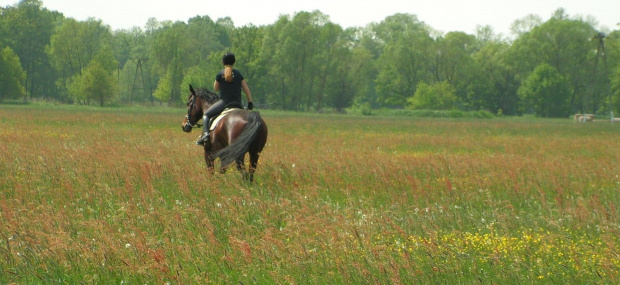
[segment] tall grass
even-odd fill
[[[304,284],[415,283],[620,283],[619,207],[620,203],[620,133],[617,125],[604,123],[580,124],[565,120],[503,119],[480,120],[387,118],[261,112],[269,127],[269,139],[258,166],[255,184],[246,183],[236,171],[210,176],[206,173],[201,149],[193,144],[198,133],[184,134],[180,128],[184,110],[116,109],[0,105],[0,283],[104,283],[108,284],[215,283]]]

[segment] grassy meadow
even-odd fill
[[[180,127],[186,111],[179,109],[113,109],[66,106],[0,105],[0,284],[332,284],[529,284],[533,283],[620,284],[620,124],[513,118],[479,119],[423,119],[261,112],[269,127],[269,138],[260,160],[254,185],[246,183],[236,171],[208,176],[200,148],[193,144],[199,132],[183,133]]]

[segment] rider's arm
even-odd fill
[[[246,96],[248,103],[252,102],[252,99],[251,92],[245,80],[242,80],[241,82],[242,88]]]

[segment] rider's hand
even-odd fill
[[[254,106],[252,102],[248,102],[247,110],[248,109],[249,110],[253,110]]]

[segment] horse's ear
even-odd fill
[[[193,85],[189,84],[190,92],[194,95],[196,95],[195,91],[192,86]]]

